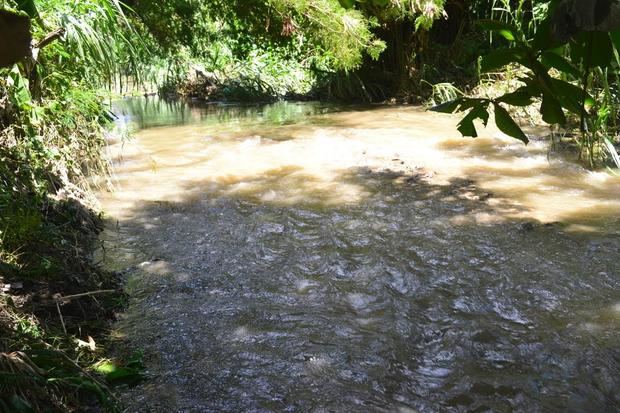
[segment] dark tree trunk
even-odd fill
[[[21,61],[25,58],[31,56],[31,43],[32,39],[30,31],[30,18],[4,10],[0,10],[0,46],[0,67],[7,67]]]

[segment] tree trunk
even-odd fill
[[[9,67],[16,63],[21,61],[25,58],[31,56],[31,43],[32,39],[30,31],[30,19],[25,16],[16,14],[6,10],[0,10],[0,40],[0,67]]]

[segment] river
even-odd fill
[[[300,412],[458,412],[619,411],[620,403],[620,175],[586,171],[570,160],[570,152],[551,148],[546,140],[535,139],[527,146],[503,136],[490,126],[478,139],[461,138],[455,128],[458,119],[413,107],[357,106],[286,102],[254,106],[169,104],[156,100],[134,99],[117,104],[118,123],[136,130],[133,139],[113,144],[110,149],[115,165],[115,191],[99,194],[109,223],[103,236],[105,265],[111,269],[125,269],[131,302],[118,327],[118,337],[132,347],[144,350],[149,379],[123,393],[129,411]]]

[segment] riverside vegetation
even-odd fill
[[[555,0],[539,2],[520,0],[369,0],[211,0],[88,0],[77,2],[58,0],[0,0],[0,38],[11,40],[0,45],[0,281],[0,409],[5,411],[82,410],[97,405],[110,411],[121,409],[109,386],[140,379],[140,354],[122,354],[112,359],[105,348],[111,339],[108,323],[125,300],[116,275],[101,271],[91,257],[102,222],[92,185],[112,186],[110,167],[105,157],[106,135],[113,117],[107,104],[111,97],[156,88],[161,95],[213,100],[262,101],[290,98],[363,102],[424,103],[440,112],[466,112],[458,127],[463,136],[477,136],[475,120],[486,124],[492,115],[501,132],[527,143],[529,137],[522,129],[523,120],[553,125],[549,138],[571,147],[586,167],[616,169],[620,164],[617,133],[620,99],[617,80],[620,73],[620,5],[614,0]]]

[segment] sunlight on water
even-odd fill
[[[498,211],[497,216],[466,217],[454,218],[452,224],[514,218],[529,218],[545,222],[563,221],[580,230],[599,230],[613,218],[616,225],[620,214],[620,177],[603,172],[589,172],[548,150],[546,142],[534,141],[527,146],[505,137],[493,128],[484,129],[484,136],[476,139],[461,138],[456,131],[457,118],[427,112],[411,107],[360,109],[322,114],[309,111],[309,105],[288,104],[304,121],[283,121],[256,123],[256,117],[247,116],[225,122],[204,121],[200,109],[187,109],[180,125],[155,127],[137,133],[134,139],[112,148],[112,157],[124,160],[116,166],[117,192],[108,197],[107,208],[114,216],[129,210],[142,200],[178,201],[193,196],[199,197],[206,191],[221,196],[241,196],[279,204],[317,203],[325,206],[361,202],[369,195],[349,173],[354,169],[389,170],[409,175],[420,175],[436,184],[448,184],[454,177],[474,180],[477,190],[487,191],[491,203],[506,200],[519,207]]]

